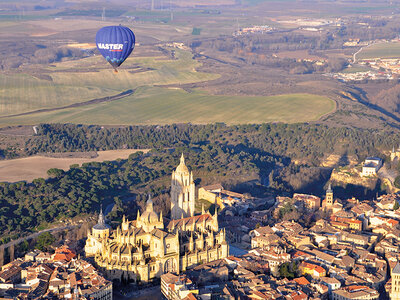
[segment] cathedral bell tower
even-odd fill
[[[179,164],[175,171],[172,172],[171,187],[171,219],[180,219],[183,217],[190,217],[194,215],[195,205],[195,185],[193,181],[193,173],[189,171],[185,163],[183,152]]]
[[[326,200],[325,206],[328,210],[329,209],[333,206],[333,191],[331,187],[331,184],[329,184],[328,189],[326,191],[326,195],[325,202]]]

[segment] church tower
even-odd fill
[[[396,265],[393,269],[391,273],[392,281],[390,296],[390,299],[396,300],[400,299],[400,265],[398,261]]]
[[[172,174],[171,185],[171,219],[180,219],[183,217],[189,217],[194,215],[195,205],[195,185],[193,179],[193,173],[189,171],[185,163],[183,152],[180,159],[180,163],[176,169]]]
[[[333,205],[333,191],[331,187],[331,185],[330,183],[327,190],[326,190],[325,207],[325,208],[330,209]]]

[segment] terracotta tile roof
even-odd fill
[[[184,300],[196,300],[196,297],[191,293],[190,293],[184,298],[182,299]]]
[[[294,280],[297,284],[302,285],[307,285],[311,283],[303,276],[302,277],[293,279],[293,282]]]
[[[313,270],[319,273],[320,274],[324,273],[326,272],[324,268],[318,265],[312,264],[311,263],[303,262],[302,265],[305,268],[309,268],[307,269]]]
[[[169,229],[178,227],[179,228],[183,226],[183,224],[188,225],[200,223],[204,221],[210,221],[212,220],[212,216],[208,213],[205,214],[189,217],[181,219],[173,220],[170,221],[167,227]]]
[[[253,294],[249,295],[250,300],[251,299],[270,299],[269,296],[268,296],[264,294],[259,291],[255,290],[252,290],[251,293]]]
[[[297,292],[293,292],[290,296],[291,296],[291,299],[296,300],[303,300],[308,299],[308,297],[304,292],[300,291],[295,291]]]
[[[69,262],[70,261],[74,258],[76,257],[76,253],[66,245],[56,249],[55,254],[53,260],[56,261],[60,261],[64,260]]]

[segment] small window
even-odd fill
[[[166,247],[167,249],[170,248],[170,244],[167,244]]]

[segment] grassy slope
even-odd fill
[[[183,122],[201,123],[224,122],[230,124],[272,122],[276,121],[293,123],[315,120],[335,109],[335,102],[325,97],[306,94],[296,94],[265,97],[223,96],[213,96],[200,91],[195,91],[191,93],[181,90],[152,87],[145,87],[137,90],[135,94],[126,98],[107,103],[98,104],[44,113],[40,113],[18,117],[0,119],[0,125],[13,124],[36,124],[42,122],[67,122],[89,124],[167,124]]]
[[[177,59],[171,60],[164,57],[137,57],[133,56],[126,61],[117,75],[105,64],[101,57],[91,57],[79,60],[58,63],[41,70],[38,75],[50,75],[52,80],[39,79],[27,74],[0,74],[0,118],[0,125],[23,124],[36,124],[40,122],[69,122],[91,124],[164,124],[179,122],[208,123],[213,122],[239,123],[282,122],[299,122],[315,120],[324,114],[331,112],[335,107],[334,102],[321,96],[299,94],[268,97],[215,96],[199,91],[188,92],[181,90],[156,87],[157,85],[183,84],[215,79],[220,75],[197,72],[200,63],[192,59],[192,54],[187,51],[176,50]],[[136,94],[126,98],[111,102],[17,117],[7,117],[5,116],[47,108],[56,108],[83,101],[117,94],[122,91],[137,88]],[[137,72],[139,67],[145,72]]]
[[[391,42],[389,43],[380,43],[372,45],[369,47],[365,48],[357,55],[357,59],[363,59],[384,58],[400,58],[400,42]]]
[[[43,108],[53,108],[97,98],[118,94],[122,91],[148,85],[183,84],[215,79],[219,75],[196,72],[195,68],[199,66],[198,62],[192,59],[190,52],[177,51],[178,60],[167,60],[159,57],[143,58],[137,58],[133,57],[127,60],[118,74],[113,73],[112,69],[104,64],[100,64],[101,69],[95,69],[96,65],[104,61],[99,57],[92,57],[75,61],[58,63],[53,67],[49,67],[41,73],[51,76],[52,81],[39,79],[26,74],[8,75],[0,73],[0,116],[27,112]],[[145,68],[150,68],[153,70],[137,73],[130,73],[136,65]],[[88,72],[77,72],[83,69]]]

